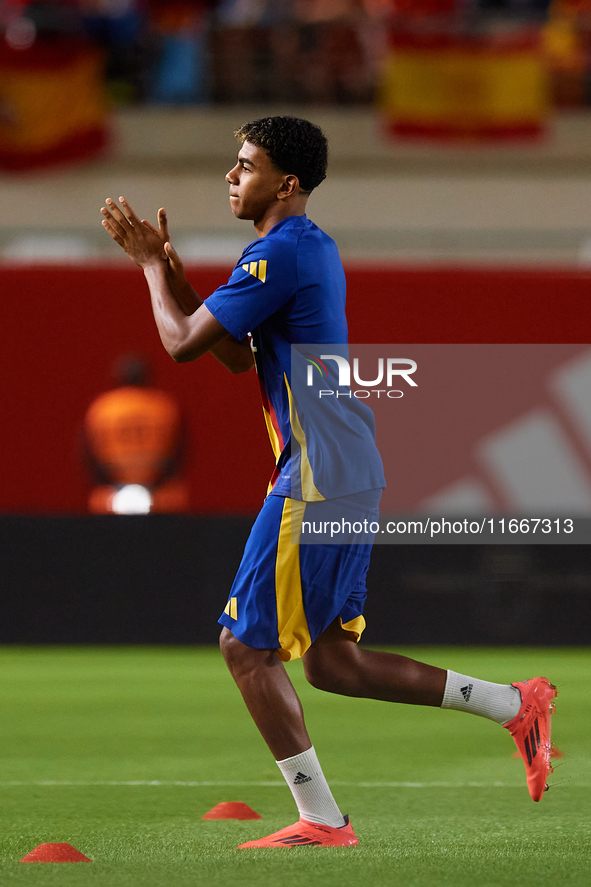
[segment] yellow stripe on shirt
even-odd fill
[[[324,501],[325,498],[316,487],[314,481],[312,467],[308,458],[306,437],[302,428],[286,374],[284,372],[284,379],[288,395],[290,414],[290,423],[293,434],[300,447],[300,473],[302,493],[302,498],[306,501]]]

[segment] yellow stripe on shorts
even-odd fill
[[[298,539],[306,506],[305,502],[285,498],[279,534],[275,572],[278,630],[280,648],[276,654],[284,661],[300,658],[310,646],[311,639],[304,610],[299,557],[299,544],[292,543],[292,529]]]
[[[346,623],[341,622],[341,625],[344,630],[351,632],[356,635],[355,639],[358,643],[366,626],[366,622],[363,615],[359,615]]]

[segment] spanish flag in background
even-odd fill
[[[543,132],[549,109],[547,75],[538,33],[481,36],[462,34],[405,31],[392,34],[380,90],[380,102],[388,130],[396,136],[439,139],[490,140],[535,137]]]
[[[0,169],[16,171],[31,169],[86,158],[101,150],[106,140],[106,114],[102,52],[84,40],[69,38],[39,39],[28,49],[15,49],[0,40]]]

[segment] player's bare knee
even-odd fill
[[[236,680],[256,675],[260,669],[274,663],[274,652],[270,650],[262,650],[249,647],[233,635],[229,629],[225,628],[221,632],[219,641],[221,650],[227,665]]]
[[[243,646],[228,628],[224,627],[220,634],[219,643],[220,649],[229,668],[241,658],[241,649]]]
[[[306,679],[311,685],[317,689],[329,692],[334,692],[335,680],[335,676],[332,668],[330,664],[325,662],[322,657],[313,656],[304,659],[304,668]]]

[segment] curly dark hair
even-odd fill
[[[328,142],[321,129],[309,121],[291,116],[276,116],[257,119],[243,125],[235,133],[236,138],[242,143],[246,141],[265,150],[276,167],[284,173],[297,176],[302,192],[309,193],[325,179],[328,156]]]

